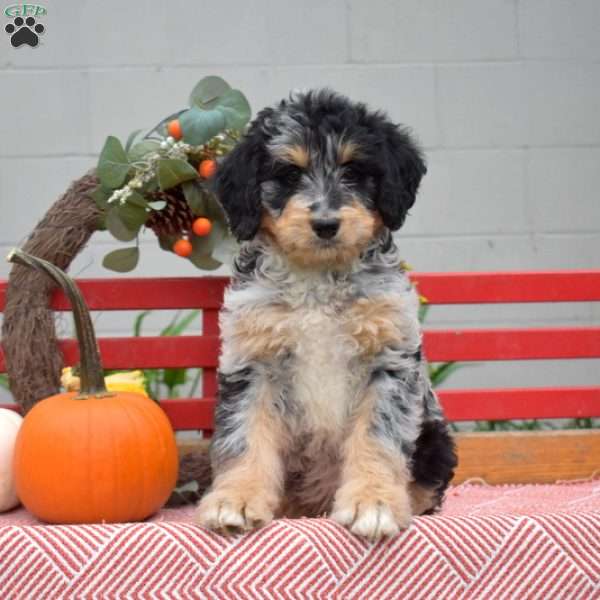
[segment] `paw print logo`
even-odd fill
[[[26,44],[32,47],[36,47],[39,42],[39,34],[41,34],[45,31],[45,27],[41,23],[37,23],[33,17],[28,17],[24,20],[21,16],[14,18],[13,23],[10,23],[5,26],[5,30],[7,34],[11,35],[10,41],[12,46],[16,48],[24,44]]]

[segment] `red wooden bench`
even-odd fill
[[[202,309],[202,335],[180,337],[104,338],[99,341],[106,369],[175,367],[203,367],[203,398],[163,399],[162,404],[175,429],[211,430],[216,390],[215,369],[218,357],[218,312],[228,279],[217,277],[196,278],[131,278],[78,280],[91,310]],[[559,478],[587,476],[598,466],[600,432],[590,431],[500,434],[465,434],[458,436],[461,465],[456,481],[480,475],[490,482],[553,481]],[[411,277],[431,305],[600,301],[600,271],[587,271],[505,272],[495,273],[413,273]],[[424,346],[429,361],[477,361],[600,358],[600,327],[578,327],[438,330],[425,332]],[[441,390],[438,394],[451,421],[586,417],[600,416],[600,385],[527,388]],[[75,364],[79,357],[74,340],[63,340],[61,346],[67,366]],[[69,310],[68,301],[57,292],[51,304],[57,310]],[[0,311],[4,305],[5,283],[0,282]],[[518,457],[510,450],[511,444],[519,447]],[[0,373],[4,370],[3,356],[0,350]]]
[[[600,468],[600,429],[560,431],[469,433],[457,434],[460,466],[440,515],[417,517],[407,531],[371,546],[328,519],[278,519],[258,533],[226,539],[192,525],[193,507],[162,511],[147,522],[112,525],[42,526],[22,508],[0,515],[0,595],[1,599],[110,597],[255,598],[526,598],[597,598],[600,591],[600,482],[589,477]],[[180,337],[108,338],[99,340],[106,369],[203,367],[203,397],[161,401],[175,429],[212,430],[218,349],[218,313],[227,279],[221,278],[116,279],[79,281],[91,310],[202,309],[202,335]],[[430,361],[475,361],[600,358],[600,327],[584,327],[445,330],[425,331],[425,349]],[[600,271],[412,274],[421,292],[433,304],[600,301]],[[585,417],[600,416],[600,385],[519,389],[441,390],[439,394],[449,419],[453,421]],[[560,479],[586,479],[566,485],[488,486],[459,481],[476,477],[491,483],[555,482]],[[77,363],[77,349],[72,340],[60,342],[67,365]],[[51,303],[56,310],[70,309],[63,295],[56,294]],[[0,283],[0,311],[4,305],[5,284]],[[5,367],[0,353],[0,373]],[[182,453],[191,446],[181,443]]]

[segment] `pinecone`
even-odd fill
[[[151,210],[145,227],[152,229],[158,237],[163,237],[171,235],[175,235],[179,236],[190,231],[194,220],[194,215],[187,202],[181,188],[178,186],[165,191],[155,191],[148,195],[152,197],[152,201],[157,201],[161,200],[167,203],[163,209],[159,210]]]

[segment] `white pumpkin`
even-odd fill
[[[13,455],[16,438],[23,419],[19,414],[12,410],[6,409],[0,409],[0,512],[6,511],[18,505],[19,501],[17,497],[14,484],[13,469]]]

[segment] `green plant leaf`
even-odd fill
[[[226,234],[226,230],[220,222],[216,220],[212,220],[212,225],[210,233],[206,236],[193,236],[191,240],[193,251],[192,255],[203,256],[211,256],[217,244],[222,241]]]
[[[207,193],[207,203],[206,216],[214,222],[219,222],[224,228],[226,231],[228,228],[228,224],[227,219],[225,213],[217,199],[215,195],[211,193]]]
[[[186,330],[195,319],[199,318],[200,312],[199,310],[192,310],[180,319],[181,311],[177,311],[168,325],[160,332],[160,336],[179,336]]]
[[[157,162],[157,170],[158,182],[161,190],[165,190],[175,186],[185,181],[189,181],[198,177],[196,170],[186,161],[178,159],[162,159]]]
[[[100,185],[90,194],[90,196],[101,210],[106,210],[111,206],[108,204],[108,200],[112,194],[112,190],[108,190]]]
[[[204,270],[216,270],[223,264],[210,256],[204,256],[193,254],[188,259],[197,267]]]
[[[130,152],[129,151],[136,139],[142,131],[142,129],[138,129],[138,130],[133,131],[128,137],[126,141],[125,148],[124,148],[126,153]]]
[[[135,191],[131,191],[127,197],[125,204],[128,204],[133,206],[140,207],[146,209],[148,206],[148,202],[144,196],[139,193]]]
[[[6,375],[2,374],[0,374],[0,387],[2,387],[6,389],[9,389],[8,378]]]
[[[139,337],[141,334],[141,330],[143,322],[148,315],[153,311],[147,310],[139,313],[136,318],[134,322],[134,329],[133,333],[135,337]]]
[[[209,110],[203,110],[194,106],[180,116],[180,121],[184,142],[194,145],[202,145],[226,128],[227,121],[225,115],[225,111],[221,111],[217,109]]]
[[[195,86],[191,93],[189,102],[190,106],[197,106],[203,109],[209,109],[213,108],[219,99],[232,88],[221,78],[217,76],[207,76],[200,80]]]
[[[199,216],[206,215],[208,208],[208,204],[206,194],[198,181],[191,181],[182,183],[182,189],[187,202],[194,214]]]
[[[167,204],[167,202],[162,200],[158,200],[158,201],[149,202],[148,205],[151,208],[156,211],[159,211],[165,208]]]
[[[242,92],[236,89],[232,89],[219,99],[215,109],[223,113],[226,120],[226,127],[229,129],[235,129],[239,130],[243,129],[250,119],[251,115],[251,108],[246,98]]]
[[[454,362],[447,362],[439,365],[430,366],[430,378],[433,386],[436,387],[440,385],[451,375],[458,370],[466,365],[460,363]]]
[[[137,246],[128,248],[120,249],[111,252],[105,256],[102,263],[105,268],[118,272],[128,272],[134,269],[138,262],[139,258],[139,249]]]
[[[148,213],[144,207],[137,204],[130,203],[129,198],[126,203],[117,207],[117,208],[120,219],[129,230],[137,232],[143,224],[144,225],[148,217]]]
[[[159,241],[159,245],[163,250],[172,252],[173,245],[177,239],[177,237],[173,235],[162,235],[158,237]]]
[[[137,237],[139,231],[130,228],[125,224],[120,215],[119,207],[115,206],[108,211],[105,223],[108,230],[117,240],[126,242],[131,241]]]
[[[164,370],[163,379],[163,383],[168,387],[168,396],[173,398],[178,396],[176,388],[180,385],[186,384],[187,378],[187,368],[168,368]]]
[[[160,143],[156,140],[144,140],[134,145],[127,153],[129,159],[132,163],[143,160],[146,155],[157,151],[160,147]]]
[[[105,187],[113,189],[119,188],[124,183],[131,168],[125,151],[119,140],[113,136],[109,136],[106,140],[100,155],[97,170],[97,174],[100,180],[101,184]]]

